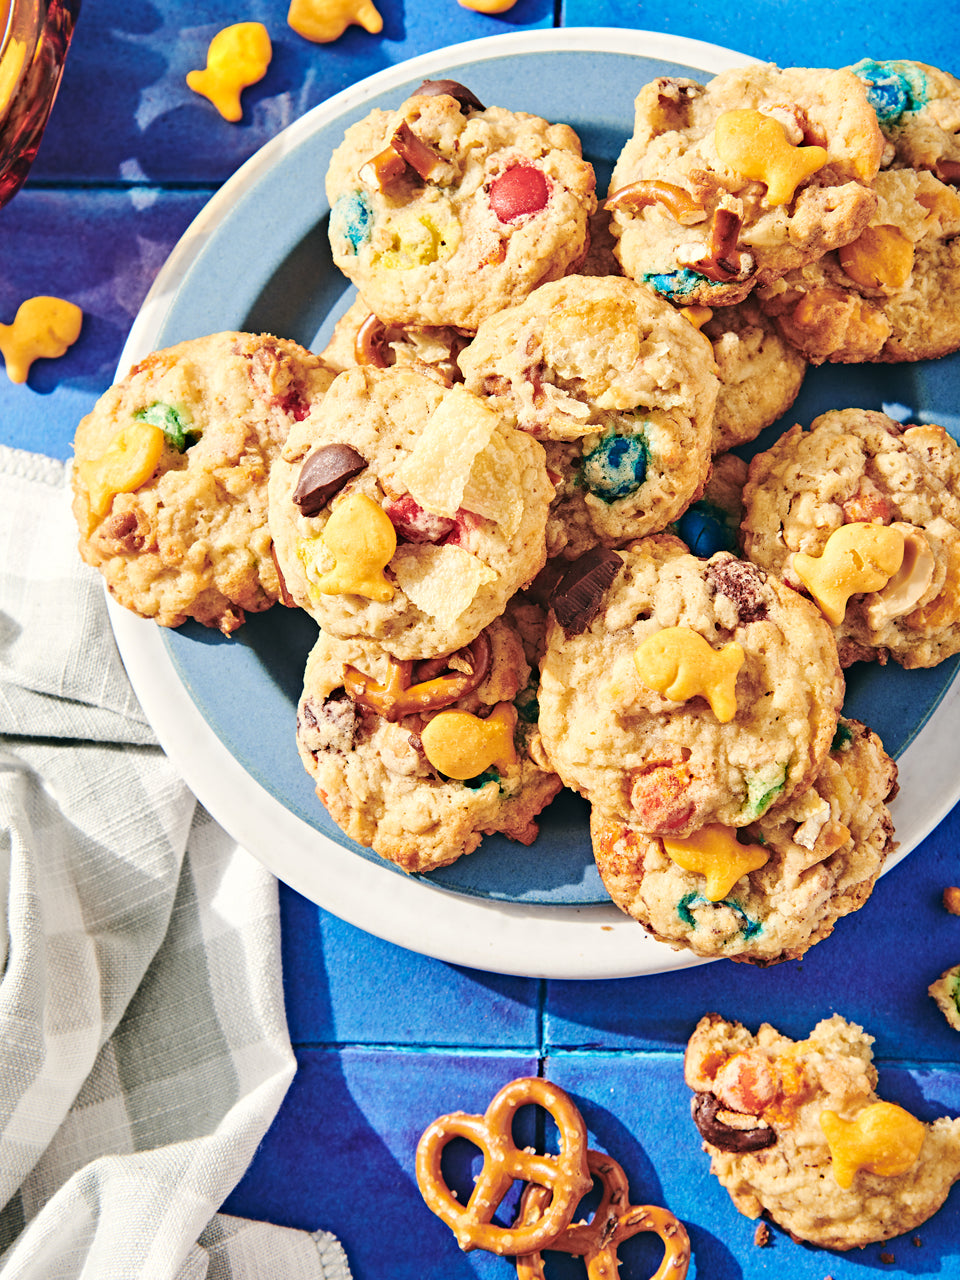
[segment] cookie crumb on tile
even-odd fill
[[[758,1224],[754,1234],[754,1244],[758,1247],[767,1247],[771,1242],[772,1236],[769,1228],[766,1223],[762,1222]]]

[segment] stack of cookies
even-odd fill
[[[358,291],[320,357],[275,337],[220,333],[154,354],[105,396],[77,430],[74,482],[82,551],[124,605],[169,626],[191,617],[230,633],[248,612],[282,600],[319,624],[297,713],[297,746],[322,802],[344,833],[411,873],[451,864],[496,831],[529,845],[543,807],[566,785],[589,800],[596,865],[615,903],[670,946],[764,964],[799,956],[866,900],[894,842],[888,807],[897,768],[869,727],[843,717],[844,668],[856,660],[929,667],[960,650],[960,450],[944,430],[842,405],[746,462],[734,452],[791,409],[809,362],[926,359],[960,348],[953,292],[960,263],[960,81],[919,63],[866,61],[845,70],[785,69],[759,63],[701,83],[665,76],[639,90],[634,128],[599,208],[593,172],[571,127],[482,102],[456,81],[428,81],[393,111],[375,110],[348,129],[326,173],[332,259]]]

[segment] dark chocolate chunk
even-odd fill
[[[442,79],[440,80],[425,80],[412,96],[432,96],[447,95],[456,99],[465,112],[472,109],[481,111],[485,109],[483,105],[470,90],[455,80]]]
[[[550,602],[555,618],[568,636],[581,634],[591,623],[599,611],[604,595],[622,566],[623,560],[616,552],[597,545],[570,563],[552,592]]]
[[[315,516],[343,486],[367,466],[366,460],[350,446],[342,443],[335,443],[323,447],[310,454],[303,464],[293,497],[293,501],[305,516]]]
[[[758,567],[730,555],[712,560],[706,570],[706,579],[716,592],[727,597],[735,604],[740,622],[746,624],[765,619],[768,615],[768,606],[763,587],[767,575]]]
[[[742,1129],[725,1123],[717,1117],[722,1108],[720,1101],[713,1092],[696,1092],[692,1100],[692,1113],[694,1121],[702,1137],[713,1146],[721,1150],[737,1153],[762,1149],[775,1144],[777,1140],[775,1131],[768,1127],[753,1126]],[[743,1117],[750,1120],[754,1117]]]

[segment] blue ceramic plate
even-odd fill
[[[592,861],[584,802],[564,792],[543,816],[540,839],[529,849],[500,837],[487,838],[477,853],[425,878],[409,878],[344,837],[320,805],[297,754],[294,732],[304,662],[317,631],[309,616],[280,607],[251,618],[232,641],[195,624],[164,632],[113,607],[114,627],[138,694],[161,740],[199,797],[234,836],[299,892],[362,927],[413,949],[479,967],[532,975],[582,977],[656,972],[696,961],[650,940],[611,906]],[[331,153],[350,124],[376,107],[393,108],[426,77],[454,76],[485,101],[568,123],[578,131],[602,192],[632,126],[634,97],[642,84],[662,74],[703,77],[751,59],[715,46],[640,31],[560,29],[501,36],[444,49],[380,73],[318,107],[275,138],[236,173],[190,227],[157,279],[124,349],[119,375],[147,351],[224,329],[273,332],[319,350],[354,293],[330,260],[323,179]],[[896,816],[902,856],[953,806],[960,789],[950,769],[938,776],[942,754],[936,722],[949,741],[949,706],[930,719],[952,686],[956,660],[928,672],[861,664],[849,671],[846,712],[875,728],[905,773]],[[807,422],[826,408],[882,408],[903,420],[938,422],[956,432],[959,420],[948,411],[960,403],[960,360],[924,364],[812,369],[789,420]],[[775,426],[756,445],[763,448],[778,431]]]

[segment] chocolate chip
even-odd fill
[[[470,90],[455,80],[442,79],[440,80],[425,80],[412,96],[431,96],[446,95],[455,98],[465,112],[474,109],[480,111],[485,109],[483,105]]]
[[[310,454],[304,463],[292,499],[304,516],[315,516],[349,480],[366,468],[367,462],[358,452],[348,445],[338,443],[325,446]]]
[[[591,549],[572,562],[565,571],[551,594],[550,603],[556,619],[568,636],[582,634],[599,612],[603,597],[622,566],[622,558],[614,551],[599,546]]]
[[[720,1100],[711,1092],[696,1092],[692,1100],[692,1113],[694,1121],[702,1137],[713,1146],[721,1150],[737,1153],[762,1149],[775,1144],[777,1140],[775,1131],[771,1128],[754,1126],[742,1129],[726,1124],[717,1117],[721,1107]],[[745,1116],[745,1120],[753,1119]]]
[[[711,560],[706,570],[706,579],[716,592],[729,598],[736,606],[739,621],[745,624],[765,619],[768,615],[768,607],[762,588],[766,580],[765,572],[753,565],[730,555]]]

